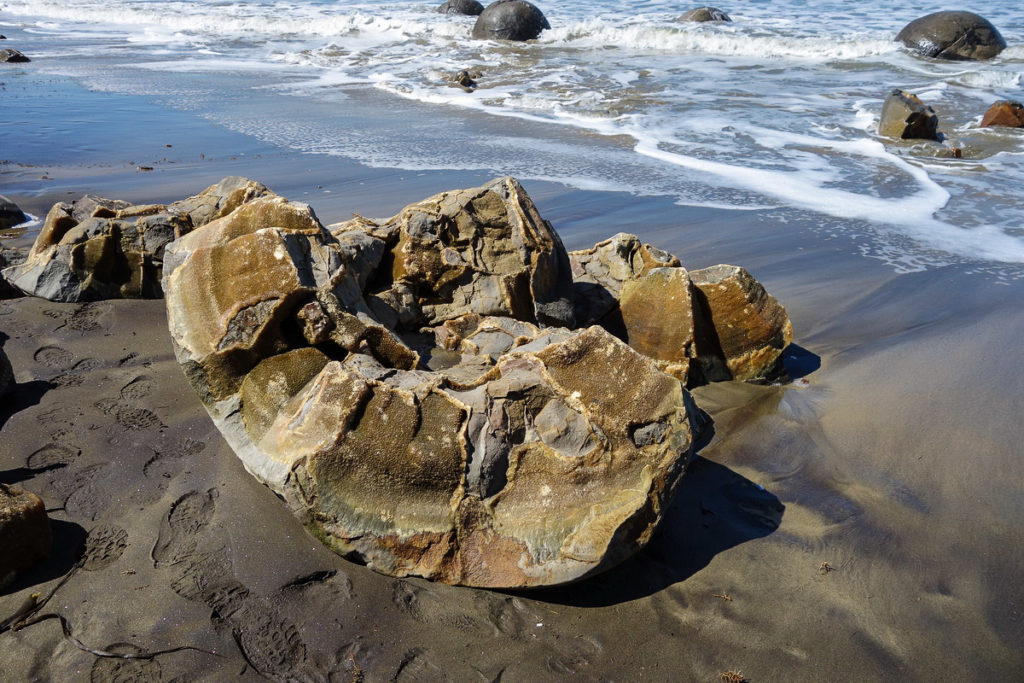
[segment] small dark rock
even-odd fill
[[[896,89],[888,97],[882,107],[879,126],[879,133],[884,136],[903,139],[921,139],[938,140],[938,118],[933,109],[924,103],[915,95]]]
[[[518,41],[532,40],[538,37],[543,30],[552,28],[540,9],[525,0],[496,0],[481,13],[472,31],[472,38],[477,39],[492,39]]]
[[[450,79],[453,85],[457,86],[468,92],[471,92],[479,85],[473,77],[477,74],[472,74],[465,70],[463,70],[451,76]]]
[[[731,18],[726,13],[719,9],[714,7],[705,6],[689,10],[678,18],[677,21],[686,22],[731,22]]]
[[[985,113],[980,124],[981,127],[1024,127],[1024,105],[1018,102],[1004,100],[995,102]]]
[[[456,15],[478,16],[483,12],[484,8],[482,4],[476,0],[448,0],[438,7],[436,11],[445,14]]]
[[[28,220],[28,218],[20,208],[13,202],[0,194],[0,229],[5,229],[15,226]]]
[[[15,49],[6,48],[0,51],[0,62],[21,63],[30,62],[31,60],[22,53]]]
[[[984,60],[996,57],[1006,46],[1006,42],[997,29],[989,21],[974,13],[963,11],[941,11],[917,19],[906,25],[895,38],[919,54],[927,57],[949,60]]]

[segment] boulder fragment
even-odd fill
[[[43,226],[25,262],[3,270],[6,280],[26,294],[61,302],[75,302],[115,298],[158,298],[162,296],[161,279],[164,248],[170,242],[213,219],[230,213],[248,201],[271,194],[265,186],[247,179],[234,177],[226,179],[195,196],[168,206],[150,204],[138,206],[122,201],[87,195],[74,202],[55,204],[48,213]]]
[[[497,0],[485,8],[478,18],[472,31],[472,38],[479,39],[525,41],[537,38],[543,30],[552,28],[540,9],[525,0]]]
[[[885,100],[880,114],[879,133],[884,136],[903,139],[919,139],[938,140],[938,118],[933,109],[914,95],[895,88]]]
[[[896,39],[922,56],[947,60],[986,60],[997,56],[1006,46],[1005,39],[991,22],[976,14],[965,11],[939,11],[911,21],[897,34]]]
[[[26,63],[31,61],[30,59],[18,50],[10,48],[6,48],[1,50],[0,51],[0,62],[17,63]]]
[[[0,554],[0,589],[12,582],[16,576],[49,555],[52,536],[50,524],[43,502],[39,497],[20,488],[0,483],[0,546],[3,550]]]
[[[6,197],[0,195],[0,229],[4,229],[13,227],[28,220],[28,218],[20,208],[12,201]]]
[[[696,359],[704,381],[767,379],[782,371],[780,362],[783,350],[792,340],[792,325],[783,307],[744,269],[737,266],[719,265],[689,272],[689,276],[695,287]]]
[[[1024,105],[1018,102],[1003,100],[994,103],[985,113],[980,124],[981,127],[1024,127]]]

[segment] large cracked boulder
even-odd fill
[[[880,114],[879,133],[884,136],[902,139],[920,139],[937,140],[939,136],[938,129],[938,118],[934,110],[913,94],[895,88],[885,100]]]
[[[950,60],[985,60],[993,58],[1006,48],[1006,42],[995,26],[979,15],[965,11],[940,11],[919,18],[906,25],[898,34],[896,39],[919,54],[932,58]]]
[[[497,0],[485,8],[478,18],[472,30],[472,38],[479,39],[525,41],[537,38],[543,30],[552,28],[547,19],[540,9],[525,0]]]
[[[277,493],[313,534],[335,551],[393,576],[420,576],[453,584],[513,588],[566,583],[603,571],[632,555],[650,539],[708,421],[680,381],[709,335],[717,363],[699,361],[731,378],[767,372],[792,334],[785,313],[744,270],[725,266],[689,274],[674,257],[624,234],[571,256],[516,180],[505,177],[481,187],[442,193],[410,205],[388,220],[355,219],[324,228],[309,207],[273,195],[257,198],[166,246],[163,274],[169,325],[178,361],[215,423],[250,472]],[[740,327],[750,324],[755,335],[744,345]]]
[[[17,487],[0,483],[0,566],[0,588],[6,586],[19,574],[49,555],[52,537],[50,522],[43,502],[38,496]]]
[[[56,203],[48,213],[39,235],[24,262],[4,270],[5,279],[26,294],[60,302],[75,302],[116,298],[158,298],[163,295],[160,285],[164,247],[170,242],[211,220],[231,212],[243,203],[270,193],[265,186],[243,178],[232,177],[208,188],[198,195],[167,206],[154,204],[132,205],[127,202],[87,195],[73,203]]]

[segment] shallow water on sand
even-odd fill
[[[36,59],[31,68],[78,77],[91,88],[144,95],[287,149],[346,157],[383,168],[479,171],[558,181],[574,187],[668,197],[683,205],[781,212],[858,240],[859,250],[904,272],[964,261],[985,268],[1002,263],[1012,278],[1024,260],[1024,209],[1012,179],[1024,171],[1024,133],[976,128],[982,112],[996,98],[1022,99],[1024,10],[1008,5],[972,8],[995,22],[1011,47],[986,63],[946,63],[914,57],[891,40],[905,23],[935,8],[914,2],[895,13],[882,3],[806,3],[795,0],[727,7],[732,23],[694,24],[679,22],[679,3],[553,0],[541,4],[553,28],[528,45],[469,40],[473,19],[436,14],[431,3],[397,0],[380,4],[285,0],[213,3],[136,0],[10,0],[0,15],[0,26]],[[945,143],[892,143],[874,132],[883,97],[895,86],[917,93],[938,110]],[[479,70],[479,88],[471,94],[451,86],[447,77],[462,69]],[[964,147],[964,159],[944,158],[950,147]],[[769,230],[772,222],[754,221],[751,229]]]

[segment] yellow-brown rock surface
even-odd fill
[[[17,487],[0,483],[0,589],[10,583],[15,576],[49,555],[52,537],[50,524],[43,501],[36,495]]]

